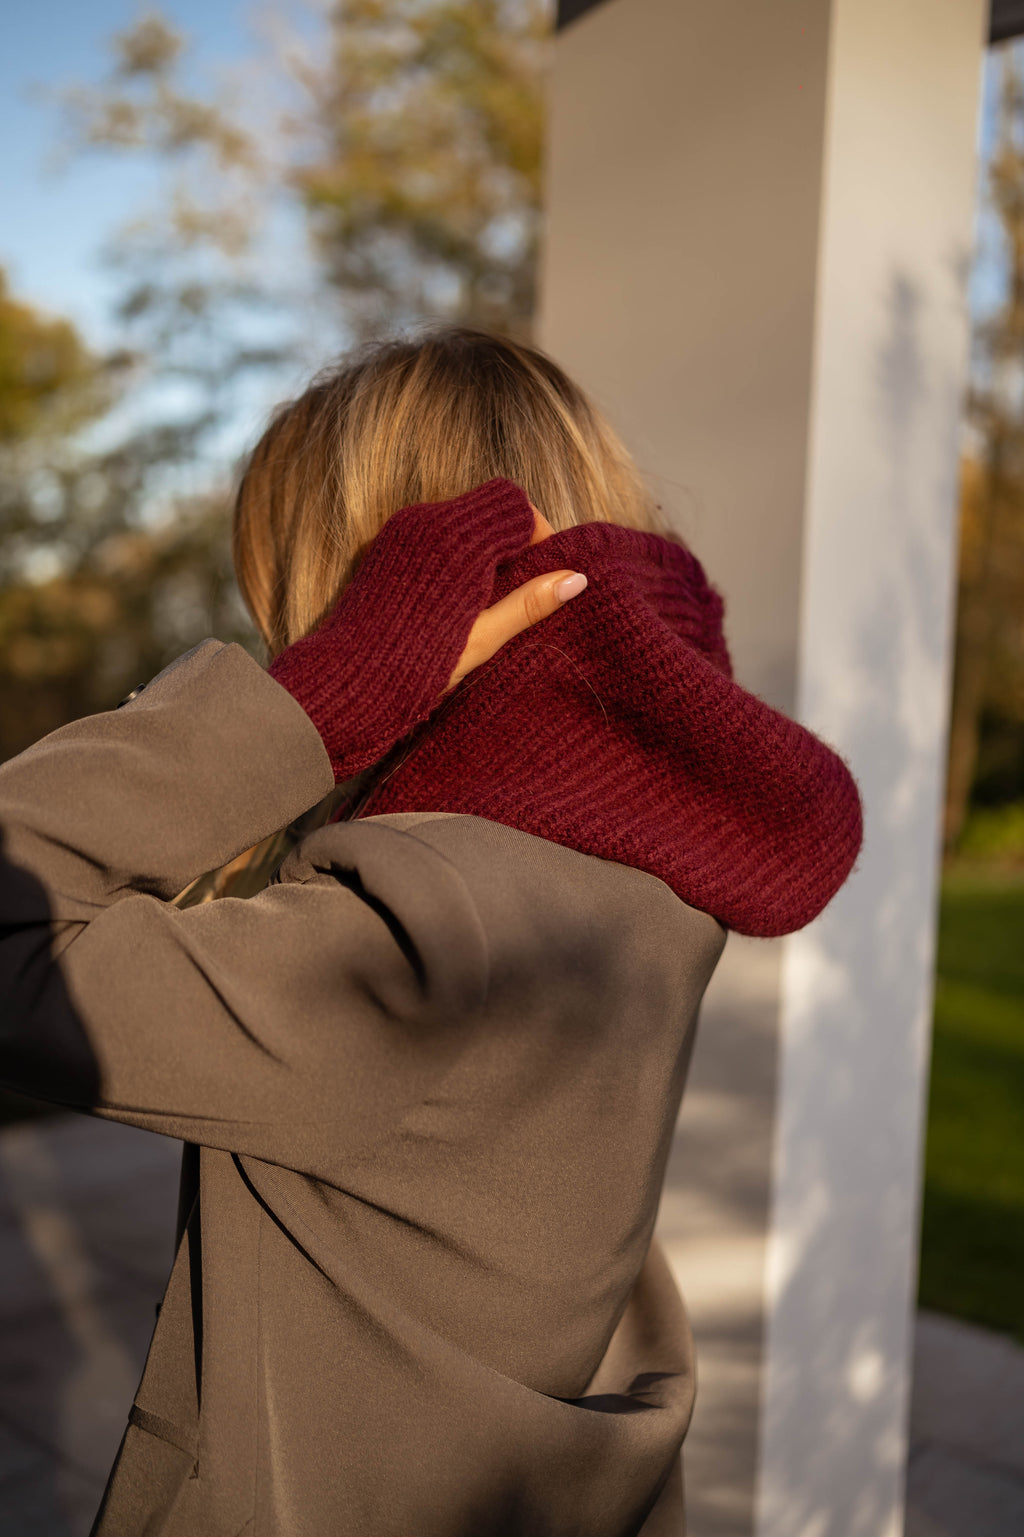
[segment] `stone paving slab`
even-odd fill
[[[997,1467],[1024,1483],[1024,1351],[1011,1340],[957,1320],[921,1311],[917,1318],[913,1418],[915,1442],[928,1446],[943,1444],[977,1465]]]
[[[70,1323],[56,1313],[38,1313],[14,1328],[5,1329],[0,1346],[0,1418],[86,1477],[105,1475],[112,1463],[139,1380],[155,1319],[153,1296],[132,1287],[99,1288]]]
[[[911,1444],[908,1465],[906,1537],[1024,1537],[1024,1350],[1010,1340],[962,1322],[921,1311],[916,1321],[914,1381],[911,1412]]]
[[[5,1537],[87,1537],[141,1372],[172,1257],[180,1143],[85,1116],[61,1115],[0,1130],[0,1532]]]
[[[12,1485],[29,1483],[44,1478],[53,1461],[51,1449],[30,1440],[0,1419],[0,1509],[5,1509],[7,1491]]]
[[[61,1115],[0,1130],[0,1534],[4,1537],[87,1537],[138,1381],[171,1257],[180,1147],[168,1139],[91,1118]],[[1024,1537],[1024,1348],[953,1320],[922,1313],[917,1317],[906,1537]],[[710,1325],[701,1346],[700,1379],[756,1372],[756,1361],[732,1329],[718,1338]],[[705,1439],[721,1448],[748,1445],[752,1427],[729,1420],[728,1405],[743,1395],[706,1395]],[[724,1471],[705,1502],[710,1529],[742,1531],[744,1501],[731,1510]],[[700,1260],[712,1272],[714,1255]],[[707,1537],[695,1525],[690,1537]]]
[[[101,1498],[105,1482],[104,1478],[88,1478],[49,1455],[11,1468],[4,1437],[0,1431],[0,1519],[5,1537],[86,1537]]]
[[[1024,1486],[1019,1479],[998,1468],[986,1467],[960,1457],[948,1448],[936,1445],[925,1449],[922,1454],[911,1458],[908,1481],[908,1510],[905,1537],[1020,1537],[1024,1532]]]

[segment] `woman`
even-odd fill
[[[665,531],[629,455],[582,393],[540,352],[475,330],[449,328],[369,349],[320,379],[274,419],[247,466],[236,507],[235,558],[242,589],[272,659],[266,673],[242,649],[207,640],[114,711],[59,730],[2,768],[3,1077],[16,1088],[185,1140],[178,1250],[140,1387],[94,1531],[105,1537],[620,1537],[683,1532],[680,1448],[694,1400],[693,1347],[685,1312],[651,1232],[701,999],[729,929],[771,936],[813,919],[846,878],[860,846],[860,804],[849,770],[823,743],[732,682],[718,599],[694,555]],[[335,792],[336,817],[303,837],[262,894],[181,908],[171,900],[199,876],[283,828]]]

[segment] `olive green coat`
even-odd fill
[[[190,882],[293,820],[332,789],[332,771],[317,732],[297,704],[239,648],[205,641],[119,710],[78,721],[0,768],[0,1077],[12,1087],[185,1141],[179,1245],[150,1353],[94,1532],[109,1537],[675,1537],[684,1530],[678,1450],[692,1411],[695,1360],[686,1314],[651,1233],[701,998],[725,940],[718,923],[686,906],[657,878],[476,817],[421,812],[326,825],[305,838],[261,895],[180,909],[169,901]]]

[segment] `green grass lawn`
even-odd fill
[[[963,868],[946,872],[942,892],[923,1207],[919,1300],[925,1306],[1024,1338],[1024,878]]]

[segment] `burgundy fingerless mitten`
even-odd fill
[[[431,713],[441,699],[478,615],[490,603],[497,565],[526,548],[535,522],[526,492],[508,479],[497,478],[445,502],[413,504],[394,513],[369,547],[362,562],[328,618],[314,632],[288,647],[273,660],[267,671],[296,698],[320,732],[339,783],[382,758],[391,747]]]

